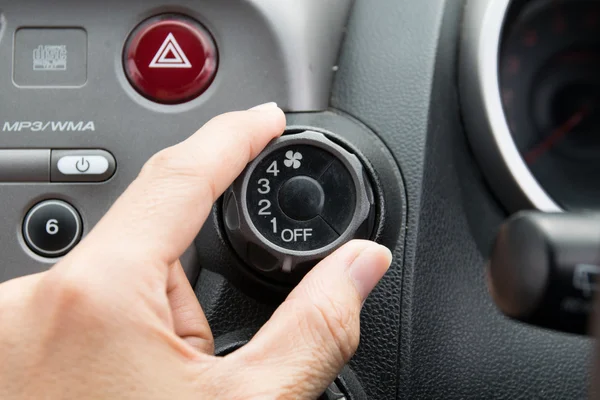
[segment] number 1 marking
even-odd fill
[[[273,233],[277,233],[277,222],[276,218],[273,218],[271,221],[271,222],[273,226]]]

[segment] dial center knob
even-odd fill
[[[320,215],[323,209],[325,201],[325,194],[321,184],[311,177],[305,176],[299,176],[289,179],[280,189],[278,198],[280,207],[287,216],[298,221],[308,221]]]

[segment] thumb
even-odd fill
[[[360,335],[360,313],[363,302],[389,268],[392,256],[388,249],[375,243],[366,241],[352,241],[331,255],[314,268],[294,290],[266,324],[246,346],[231,355],[231,361],[247,375],[243,382],[261,381],[261,393],[267,393],[274,398],[317,398],[335,378],[357,349]]]

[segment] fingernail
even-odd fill
[[[277,108],[277,103],[273,102],[269,102],[269,103],[262,104],[251,108],[248,110],[253,111],[261,111]]]
[[[378,283],[388,270],[392,260],[392,255],[389,249],[383,246],[377,244],[373,244],[361,252],[349,267],[349,274],[362,299],[363,303]]]

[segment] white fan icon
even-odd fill
[[[302,154],[298,152],[294,152],[290,150],[290,151],[286,152],[285,156],[286,158],[284,161],[284,165],[289,168],[294,167],[292,168],[297,169],[301,167],[301,161],[303,158]]]

